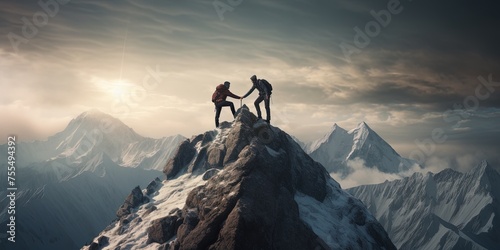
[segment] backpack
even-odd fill
[[[221,94],[221,93],[216,89],[214,93],[212,95],[212,102],[215,103],[219,98]]]
[[[270,95],[272,94],[272,90],[273,90],[272,86],[267,80],[263,79],[260,80],[261,82],[267,90],[268,94]]]

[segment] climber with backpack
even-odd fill
[[[216,127],[219,127],[219,119],[222,107],[229,106],[233,115],[234,118],[236,114],[236,113],[233,102],[227,101],[226,100],[227,96],[233,97],[233,98],[242,100],[243,98],[236,95],[229,91],[230,83],[231,82],[225,81],[224,84],[221,84],[217,86],[215,91],[212,96],[212,102],[214,103],[216,111],[215,119],[215,123]]]
[[[248,93],[243,96],[244,99],[248,96],[256,89],[259,91],[259,96],[255,101],[254,103],[257,113],[259,119],[262,119],[262,116],[260,108],[260,104],[263,100],[264,102],[267,115],[266,122],[270,123],[271,116],[270,109],[270,100],[272,92],[272,86],[267,80],[263,79],[257,79],[257,75],[254,75],[250,78],[253,84],[251,88],[248,92]]]

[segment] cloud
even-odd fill
[[[340,177],[343,175],[332,173],[331,175],[341,186],[344,190],[345,189],[362,185],[378,184],[387,181],[391,181],[403,178],[411,175],[417,172],[424,172],[416,165],[409,170],[401,173],[395,174],[386,173],[382,172],[375,168],[371,168],[367,167],[365,161],[359,158],[355,158],[354,160],[348,160],[347,165],[351,171],[349,175],[344,178]]]
[[[232,82],[232,91],[240,95],[250,88],[249,76],[256,74],[271,81],[275,89],[272,101],[273,123],[302,139],[312,140],[321,136],[335,122],[350,128],[365,120],[390,143],[405,148],[399,152],[406,156],[412,150],[414,139],[426,139],[434,128],[443,127],[451,135],[446,145],[487,152],[489,158],[494,158],[499,148],[496,109],[500,108],[499,91],[494,91],[489,99],[480,101],[480,107],[461,129],[452,129],[453,124],[443,121],[443,113],[474,93],[479,82],[476,78],[500,71],[499,34],[492,31],[500,25],[492,3],[470,5],[463,2],[443,3],[405,2],[403,13],[393,16],[391,23],[358,54],[351,63],[345,63],[339,44],[343,41],[353,42],[355,25],[361,27],[373,18],[369,12],[386,8],[387,0],[356,3],[349,1],[245,1],[233,10],[225,13],[222,22],[210,1],[91,1],[71,0],[26,44],[22,44],[16,55],[5,34],[22,32],[22,17],[30,18],[42,8],[35,2],[0,2],[0,20],[7,25],[0,26],[0,60],[1,88],[9,90],[0,93],[0,108],[9,110],[20,105],[17,121],[35,119],[27,130],[39,131],[31,136],[49,135],[54,131],[42,125],[46,119],[69,119],[90,108],[97,108],[127,120],[133,128],[147,136],[162,136],[181,133],[187,136],[213,128],[213,105],[208,101],[216,85],[227,80]],[[128,82],[129,89],[123,91],[129,98],[123,102],[128,108],[124,114],[112,107],[117,98],[105,87],[120,81]],[[146,89],[145,98],[131,98],[143,85],[149,69],[158,67],[162,73],[162,81],[153,89]],[[252,108],[252,95],[245,103]],[[30,111],[46,115],[31,116]],[[197,126],[185,126],[186,121]],[[497,82],[500,76],[492,75]],[[447,156],[446,152],[435,157]]]
[[[16,135],[16,141],[22,141],[45,140],[48,136],[56,133],[62,131],[72,117],[72,113],[68,114],[68,111],[60,110],[41,110],[24,105],[18,102],[8,105],[0,105],[0,116],[4,122],[0,131],[0,144],[3,144],[7,142],[7,137],[11,135]],[[58,116],[53,116],[55,112]]]
[[[364,160],[358,158],[348,161],[347,164],[351,171],[349,175],[344,177],[340,174],[330,173],[331,177],[335,179],[340,184],[343,189],[364,185],[379,184],[388,181],[392,181],[408,177],[416,173],[420,173],[425,174],[429,172],[436,174],[446,169],[450,168],[463,173],[466,173],[486,159],[487,154],[477,152],[475,153],[470,153],[456,154],[445,156],[439,156],[435,155],[428,158],[425,163],[423,168],[416,165],[406,171],[396,174],[384,173],[375,168],[371,168],[367,167]],[[489,158],[488,161],[492,167],[500,170],[498,163],[499,157]]]

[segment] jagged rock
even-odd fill
[[[229,133],[225,144],[226,148],[226,152],[225,157],[223,163],[224,165],[231,162],[235,161],[237,159],[238,155],[243,149],[245,146],[249,145],[251,140],[254,138],[254,134],[250,127],[253,121],[257,120],[256,116],[249,112],[242,112],[236,119],[234,126]]]
[[[221,171],[218,169],[212,168],[214,169],[210,169],[205,172],[202,178],[204,179],[202,180],[207,180],[211,178],[215,175],[219,173]]]
[[[119,219],[119,223],[118,227],[116,231],[118,235],[120,235],[124,233],[128,228],[129,227],[131,222],[135,220],[138,216],[135,214],[129,214],[125,215],[120,218]]]
[[[184,221],[181,217],[181,211],[179,210],[171,215],[153,221],[151,226],[148,230],[148,242],[150,243],[155,242],[161,244],[165,243],[175,235],[178,228],[182,223]]]
[[[129,214],[124,216],[119,219],[119,226],[122,227],[129,224],[132,221],[136,218],[139,217],[135,214]]]
[[[130,220],[126,217],[125,216],[121,218],[120,221],[120,226],[122,226],[126,225],[130,223]]]
[[[231,127],[232,123],[225,121],[224,121],[220,123],[219,129],[226,129]]]
[[[207,154],[207,149],[208,148],[204,147],[198,152],[198,154],[191,168],[187,170],[192,173],[196,172],[194,171],[198,171],[202,172],[205,171],[208,167],[207,160],[206,162]]]
[[[136,208],[145,201],[143,194],[139,186],[138,186],[133,189],[131,193],[125,200],[124,204],[120,207],[116,213],[117,217],[120,218],[131,213],[131,209]]]
[[[185,170],[190,173],[198,170],[205,171],[209,166],[206,162],[207,148],[203,146],[205,146],[208,142],[212,141],[215,135],[213,131],[195,136],[189,140],[184,141],[179,147],[177,151],[176,156],[169,160],[163,171],[166,175],[167,179],[170,179],[174,177],[179,174],[180,170],[188,166],[190,166]],[[198,153],[196,147],[199,142],[202,148]],[[193,161],[194,159],[194,163],[192,165],[188,165]]]
[[[126,208],[123,204],[117,211],[116,213],[117,217],[121,218],[122,217],[129,214],[130,212],[130,211],[127,206]]]
[[[196,150],[192,144],[192,141],[188,140],[184,140],[186,141],[182,142],[178,149],[176,155],[175,153],[175,157],[171,158],[165,167],[163,171],[166,175],[167,179],[172,178],[177,175],[182,168],[187,165],[188,165],[196,154]]]
[[[322,165],[316,162],[302,151],[292,138],[285,133],[272,131],[273,135],[272,136],[273,140],[266,143],[266,147],[271,150],[265,151],[269,154],[273,153],[276,154],[284,154],[287,156],[284,164],[289,164],[290,172],[293,185],[297,190],[314,198],[319,201],[323,201],[326,195],[326,179],[329,178],[329,175]]]
[[[209,248],[224,249],[268,248],[272,246],[284,249],[323,249],[324,242],[320,242],[314,232],[300,220],[298,208],[294,200],[295,188],[316,198],[321,201],[326,194],[325,183],[326,173],[322,167],[309,160],[307,166],[313,169],[307,171],[316,175],[313,179],[319,182],[317,186],[303,183],[297,179],[294,183],[294,176],[305,174],[297,170],[293,171],[289,159],[294,158],[280,148],[283,142],[275,142],[277,150],[285,153],[270,156],[268,149],[257,137],[256,132],[250,124],[257,118],[248,112],[244,112],[236,119],[243,121],[235,124],[227,138],[225,145],[227,149],[224,163],[226,171],[211,178],[206,185],[192,190],[187,199],[185,210],[190,212],[196,223],[190,223],[185,219],[178,232],[176,245],[183,249],[205,249]],[[278,139],[287,140],[286,136]],[[224,182],[223,186],[218,184]]]
[[[191,216],[201,219],[192,230],[179,230],[177,243],[181,249],[242,249],[269,248],[269,246],[280,249],[323,249],[322,243],[317,240],[317,236],[299,219],[297,205],[294,201],[294,192],[290,168],[286,164],[286,156],[282,155],[276,159],[265,159],[261,156],[266,153],[266,149],[260,145],[252,145],[241,152],[238,158],[238,162],[227,167],[227,170],[209,180],[207,184],[191,192],[186,202],[186,209],[190,211],[198,211],[197,216]],[[224,180],[225,185],[217,185]]]
[[[156,179],[150,182],[146,188],[146,194],[149,195],[153,194],[156,190],[161,182],[157,177]]]
[[[210,167],[217,168],[222,168],[225,155],[225,149],[223,145],[220,146],[212,147],[208,150],[208,155],[207,162]]]
[[[202,139],[201,144],[201,146],[204,146],[212,141],[213,141],[213,140],[215,136],[215,132],[213,131],[207,131],[209,132],[205,132]]]
[[[98,243],[92,242],[89,247],[88,250],[99,250],[99,246]]]
[[[109,238],[105,236],[100,236],[98,239],[98,246],[101,248],[108,245],[109,243]]]
[[[179,217],[182,218],[182,210],[178,208],[175,208],[171,210],[168,214],[170,215],[174,215]]]
[[[238,117],[232,125],[222,126],[213,132],[196,136],[186,142],[180,147],[174,160],[167,165],[165,173],[172,178],[167,181],[168,189],[161,189],[161,196],[150,197],[156,201],[175,202],[158,206],[158,210],[150,211],[144,205],[140,214],[145,221],[151,219],[145,216],[148,212],[162,218],[142,227],[149,227],[147,236],[138,236],[132,233],[134,223],[130,223],[127,232],[132,239],[125,239],[122,246],[134,246],[135,242],[159,242],[159,249],[181,250],[186,249],[357,249],[396,249],[385,232],[358,200],[353,199],[341,189],[339,184],[333,180],[322,166],[310,158],[287,134],[275,127],[262,123],[256,126],[257,118],[246,109],[240,109]],[[178,206],[185,198],[185,204],[182,210],[176,209],[165,215],[165,208]],[[184,165],[176,167],[182,161]],[[179,176],[179,172],[187,174]],[[212,168],[205,172],[206,168]]]

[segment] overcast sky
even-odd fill
[[[250,76],[254,74],[271,82],[274,88],[272,104],[273,124],[304,141],[316,139],[327,133],[334,123],[350,130],[364,120],[403,156],[415,158],[430,165],[466,170],[483,158],[498,166],[500,162],[500,34],[499,7],[497,1],[380,1],[316,0],[232,1],[116,0],[103,1],[91,0],[41,0],[42,6],[35,1],[0,1],[0,91],[1,142],[5,143],[8,134],[16,134],[20,140],[44,139],[63,129],[72,118],[87,110],[95,108],[119,118],[141,135],[157,138],[178,133],[188,137],[214,128],[214,115],[211,95],[217,85],[227,80],[235,94],[242,95],[251,87]],[[253,107],[255,93],[243,102]],[[223,110],[222,120],[230,120],[230,110]]]

